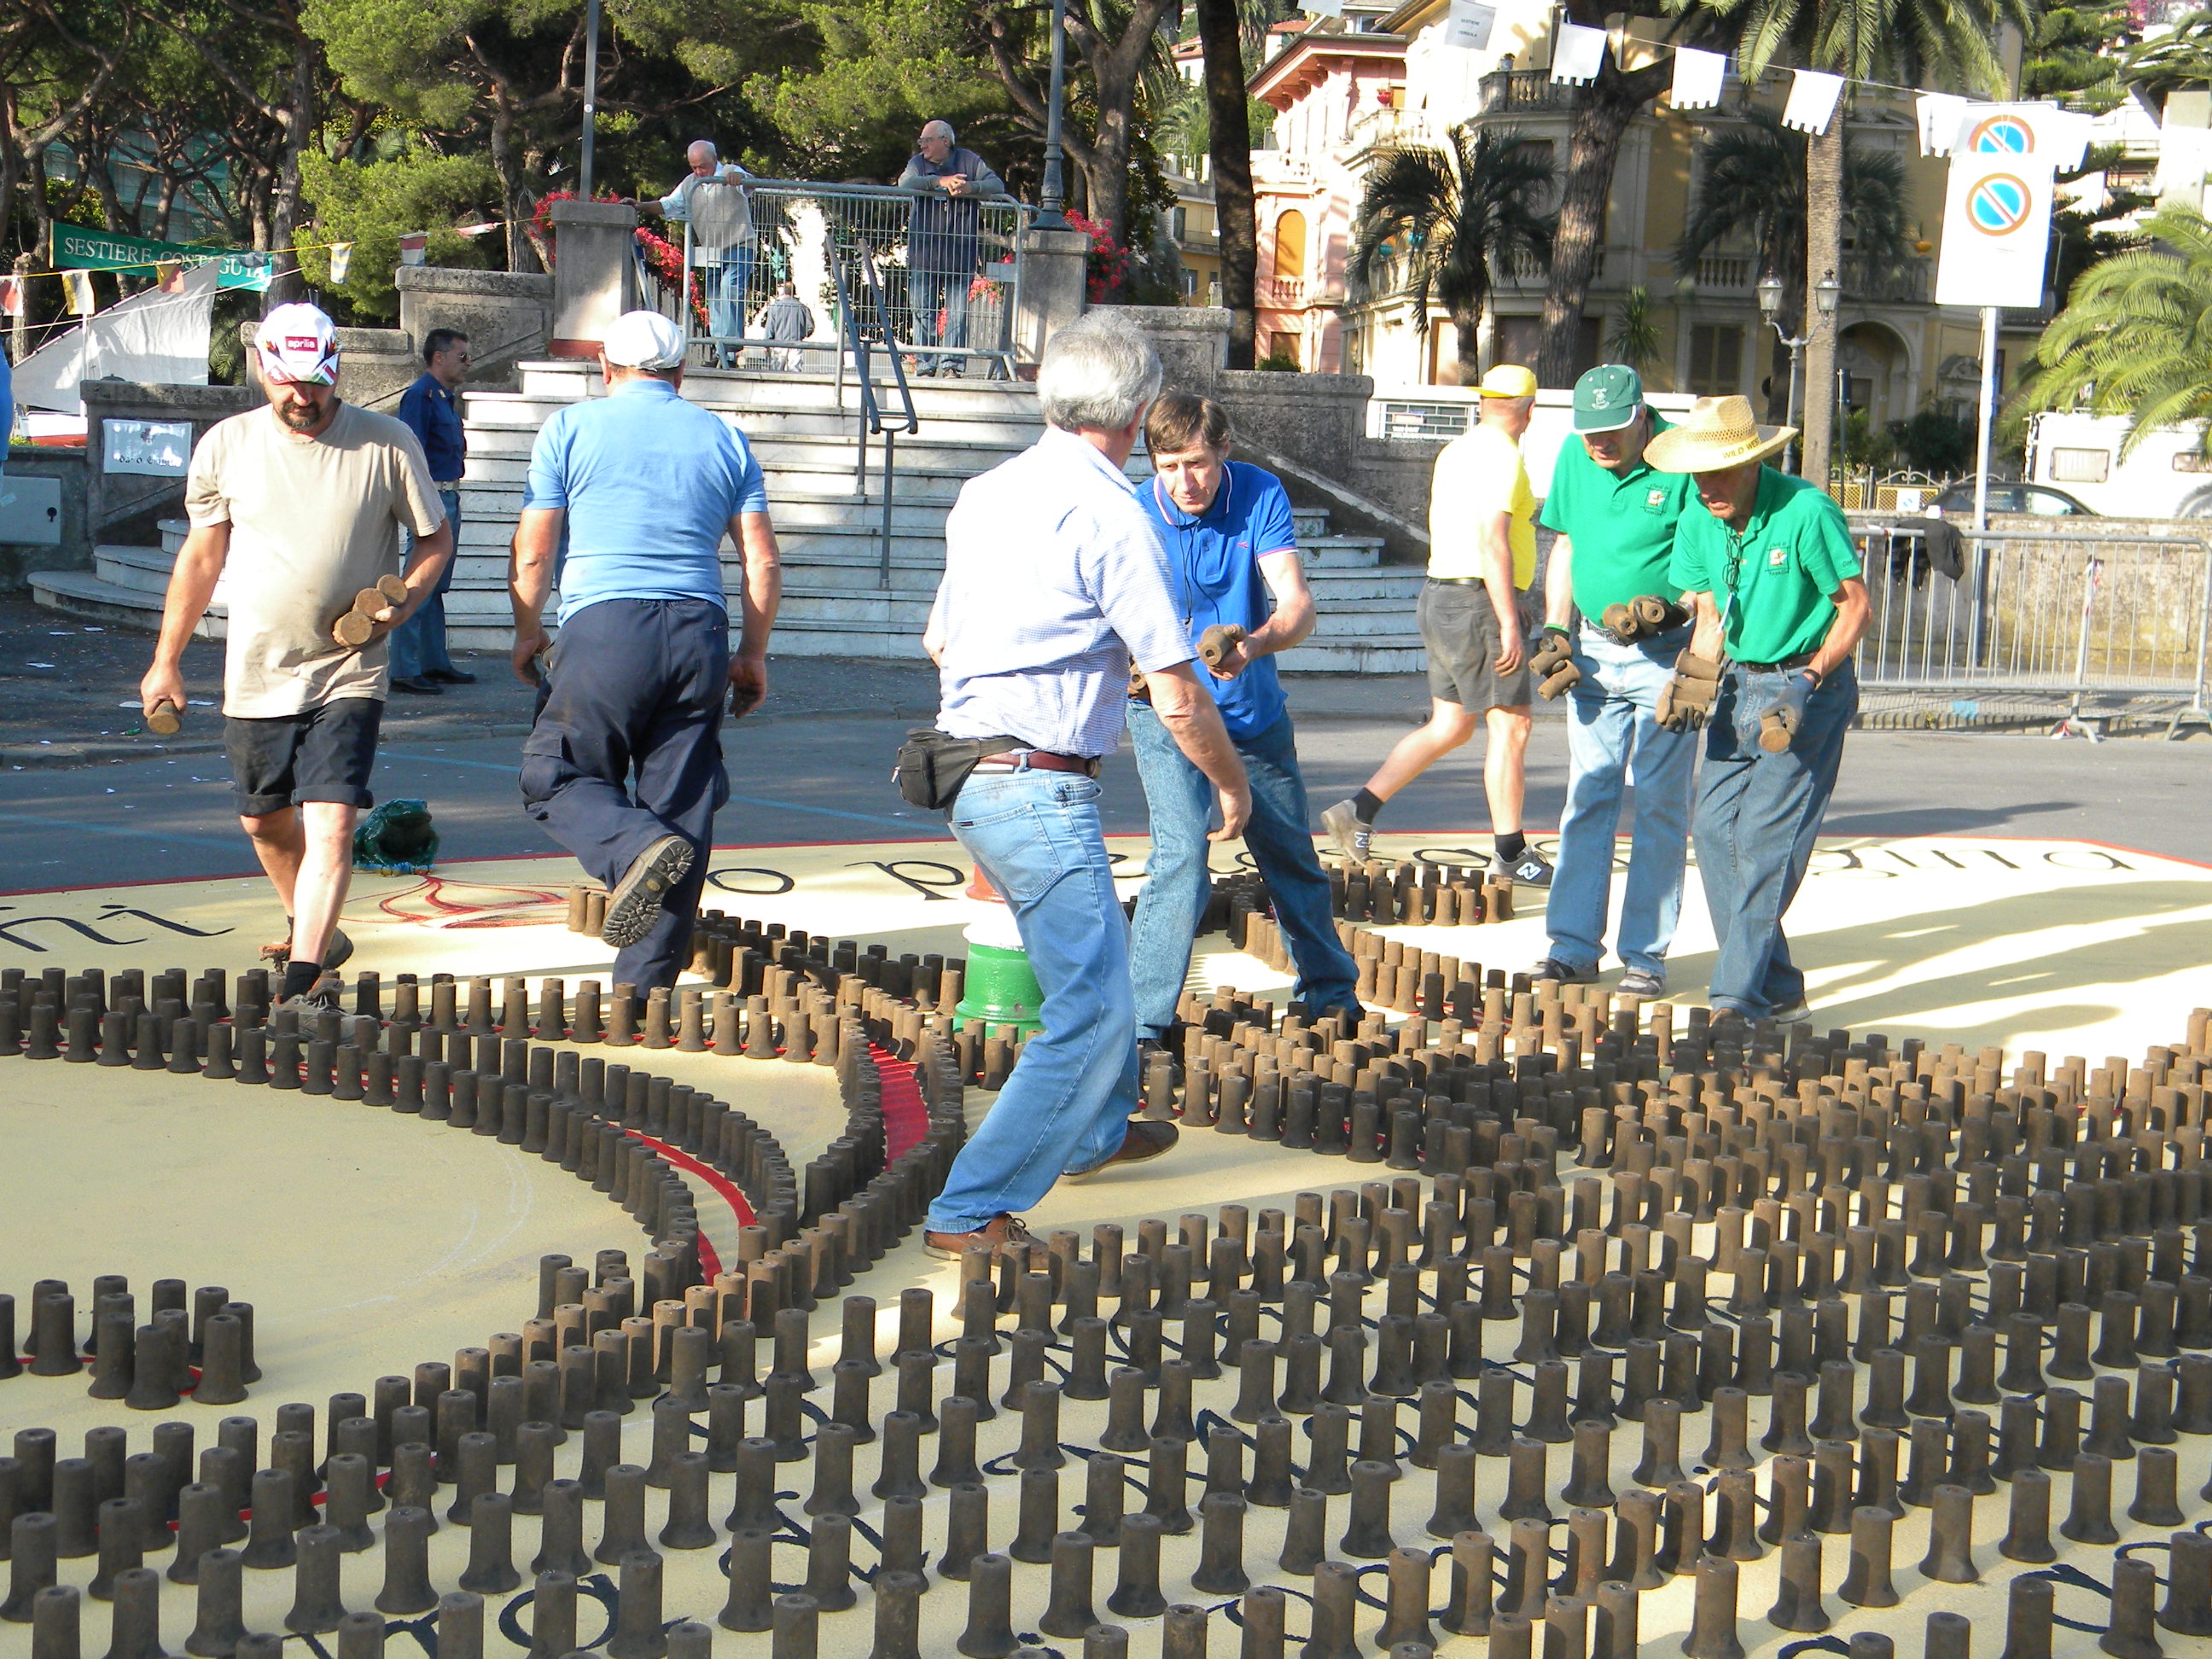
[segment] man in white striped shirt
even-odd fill
[[[948,813],[951,830],[1012,910],[1043,995],[1041,1024],[984,1121],[969,1138],[926,1222],[927,1247],[951,1257],[972,1242],[1021,1242],[1030,1237],[1015,1212],[1037,1201],[1063,1174],[1076,1176],[1160,1155],[1176,1141],[1172,1124],[1128,1121],[1137,1103],[1138,1063],[1127,936],[1097,808],[1099,762],[1119,744],[1131,661],[1146,674],[1156,714],[1218,792],[1224,842],[1240,836],[1251,804],[1245,773],[1194,665],[1164,544],[1122,471],[1162,380],[1159,362],[1140,331],[1109,312],[1093,313],[1055,333],[1044,352],[1036,386],[1048,429],[1028,452],[967,483],[947,524],[946,565],[924,641],[941,672],[940,730],[955,738],[1001,739],[1006,746],[975,767]]]

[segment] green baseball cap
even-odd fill
[[[1579,434],[1618,430],[1632,423],[1643,403],[1644,387],[1636,369],[1622,364],[1601,364],[1587,371],[1577,380],[1573,391],[1573,429]]]

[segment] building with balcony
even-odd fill
[[[1254,155],[1260,250],[1259,347],[1310,371],[1370,374],[1383,393],[1456,381],[1459,341],[1439,310],[1421,327],[1403,293],[1382,293],[1355,303],[1345,291],[1345,265],[1367,169],[1392,146],[1440,143],[1462,122],[1510,130],[1550,156],[1563,176],[1577,91],[1549,77],[1554,7],[1536,0],[1502,0],[1485,46],[1473,50],[1446,43],[1448,0],[1409,0],[1382,17],[1318,20],[1286,37],[1251,80],[1252,94],[1276,109],[1273,149]],[[1718,107],[1677,112],[1664,97],[1633,123],[1622,143],[1577,344],[1583,366],[1615,354],[1610,344],[1626,314],[1638,308],[1656,332],[1656,352],[1641,368],[1654,391],[1781,396],[1790,360],[1757,308],[1758,257],[1748,240],[1711,249],[1689,272],[1677,271],[1674,254],[1692,198],[1699,137],[1741,121],[1747,100],[1779,111],[1790,79],[1778,71],[1747,89],[1730,73]],[[1947,162],[1921,156],[1911,95],[1861,92],[1844,112],[1855,148],[1896,153],[1906,173],[1908,236],[1916,252],[1901,267],[1880,267],[1845,248],[1837,376],[1842,402],[1880,424],[1908,417],[1926,404],[1970,411],[1978,386],[1978,331],[1974,313],[1933,305],[1934,250],[1940,240]],[[1482,362],[1533,362],[1540,338],[1547,271],[1535,264],[1498,270],[1480,348]],[[2006,313],[2005,361],[2015,373],[2027,360],[2047,313]]]
[[[1353,218],[1363,186],[1364,158],[1372,146],[1357,138],[1379,112],[1394,112],[1405,80],[1405,41],[1394,33],[1347,30],[1344,19],[1326,19],[1300,28],[1262,65],[1251,82],[1251,94],[1276,110],[1273,147],[1253,152],[1258,254],[1256,346],[1260,357],[1311,372],[1358,371],[1345,361],[1341,307],[1346,304],[1345,270]]]

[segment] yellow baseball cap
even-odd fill
[[[1497,364],[1489,369],[1478,385],[1482,396],[1516,398],[1534,396],[1538,389],[1536,379],[1530,368],[1516,364]]]

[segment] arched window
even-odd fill
[[[1307,224],[1304,215],[1297,210],[1289,210],[1279,215],[1275,223],[1275,247],[1273,275],[1277,278],[1295,281],[1302,280],[1305,276]]]

